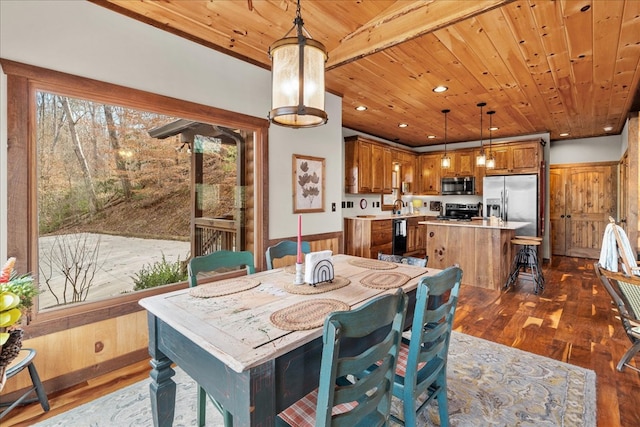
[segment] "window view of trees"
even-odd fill
[[[202,128],[215,129],[212,125],[197,123],[202,133],[196,133],[194,123],[178,118],[44,92],[37,92],[36,103],[37,185],[39,265],[38,279],[42,293],[39,297],[39,308],[43,309],[111,297],[141,289],[182,280],[186,277],[185,265],[190,256],[190,218],[191,212],[190,185],[191,151],[196,147],[206,154],[204,161],[207,183],[202,189],[199,202],[203,214],[217,218],[233,218],[237,205],[237,167],[239,152],[233,139],[216,137]],[[165,133],[167,127],[178,130]]]

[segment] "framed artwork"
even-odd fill
[[[322,158],[293,154],[293,213],[320,212],[325,212],[325,159]]]

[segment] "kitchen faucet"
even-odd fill
[[[403,206],[403,202],[402,199],[396,199],[393,204],[393,213],[397,213],[400,214]],[[399,207],[398,205],[399,203]]]

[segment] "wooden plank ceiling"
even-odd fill
[[[495,110],[493,137],[497,138],[550,131],[552,140],[591,137],[620,133],[639,91],[640,71],[640,0],[420,0],[301,0],[301,13],[306,27],[313,38],[323,43],[328,51],[326,82],[329,91],[343,97],[342,126],[414,147],[442,143],[444,131],[443,109],[449,109],[448,142],[478,140],[480,136],[480,102],[488,103],[483,111]],[[271,66],[267,53],[270,44],[284,36],[292,27],[296,9],[295,0],[165,1],[91,0],[95,3],[267,69]],[[488,116],[483,116],[483,137],[488,138]],[[450,89],[438,95],[431,90],[439,84]],[[359,104],[368,107],[364,112],[354,110]]]

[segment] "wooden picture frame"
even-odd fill
[[[325,159],[323,158],[293,154],[293,173],[292,177],[293,185],[293,213],[325,212]]]

